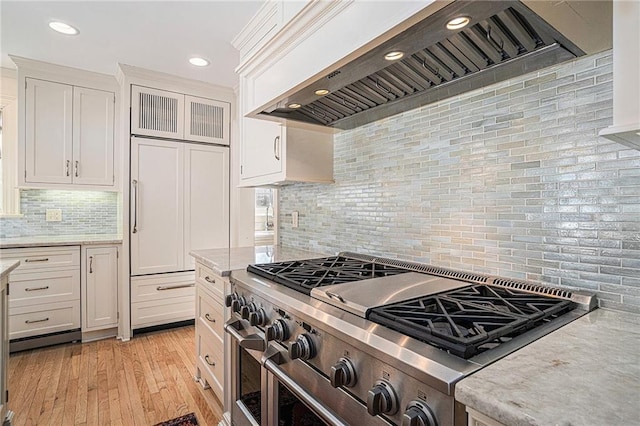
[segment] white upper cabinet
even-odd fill
[[[26,78],[25,110],[24,169],[22,186],[49,184],[83,185],[112,189],[115,185],[114,156],[114,129],[115,95],[111,92],[91,89],[37,79]]]
[[[241,153],[240,186],[249,187],[267,185],[278,185],[296,182],[307,182],[328,183],[333,182],[333,134],[324,129],[314,130],[283,125],[267,121],[246,118],[242,120],[243,126],[241,146]]]
[[[230,103],[187,95],[180,93],[132,85],[132,93],[131,134],[186,140],[216,144],[229,145],[230,115]]]

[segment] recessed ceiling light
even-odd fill
[[[315,91],[315,94],[319,96],[323,96],[328,94],[329,92],[329,90],[325,89],[319,89]]]
[[[210,62],[207,60],[203,58],[199,57],[193,57],[189,59],[189,61],[190,63],[195,66],[202,67],[208,66]]]
[[[385,54],[384,58],[389,61],[392,61],[400,59],[404,56],[404,53],[401,51],[392,51]]]
[[[455,30],[460,29],[464,27],[469,24],[470,20],[470,18],[466,16],[461,16],[452,19],[446,24],[446,28],[451,30]]]
[[[49,23],[49,27],[54,30],[60,33],[67,35],[77,35],[79,32],[79,30],[72,26],[68,24],[61,22],[57,21],[53,21]]]
[[[292,103],[287,106],[292,109],[297,109],[301,107],[301,105],[297,103]]]

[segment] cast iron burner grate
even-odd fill
[[[390,266],[339,256],[332,257],[249,265],[247,271],[284,285],[298,291],[309,295],[313,288],[323,286],[388,276],[409,272],[407,269]]]
[[[486,350],[494,347],[526,331],[563,314],[575,308],[575,304],[569,301],[500,287],[484,285],[475,285],[435,295],[420,297],[375,308],[368,312],[367,319],[412,337],[434,345],[466,359]]]

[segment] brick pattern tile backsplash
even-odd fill
[[[603,307],[640,312],[640,152],[598,137],[598,131],[612,124],[612,55],[610,51],[569,62],[435,103],[335,135],[334,185],[296,184],[280,189],[280,240],[281,244],[328,253],[348,250],[423,262],[428,264],[521,279],[596,292]],[[299,228],[291,228],[291,211],[299,211]]]
[[[118,232],[118,194],[114,192],[82,191],[40,190],[21,190],[21,212],[24,216],[20,218],[0,218],[0,238],[25,236],[114,234]],[[62,209],[62,222],[46,222],[46,209]]]

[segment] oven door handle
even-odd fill
[[[264,338],[256,334],[251,334],[241,333],[242,327],[239,320],[231,319],[225,323],[224,328],[227,333],[237,341],[239,346],[248,349],[263,352],[266,348],[266,344]]]
[[[335,426],[346,426],[349,424],[346,423],[325,406],[319,402],[310,394],[300,386],[281,369],[275,361],[269,358],[263,358],[264,367],[272,374],[298,398],[311,409],[315,412],[316,415],[329,424]]]

